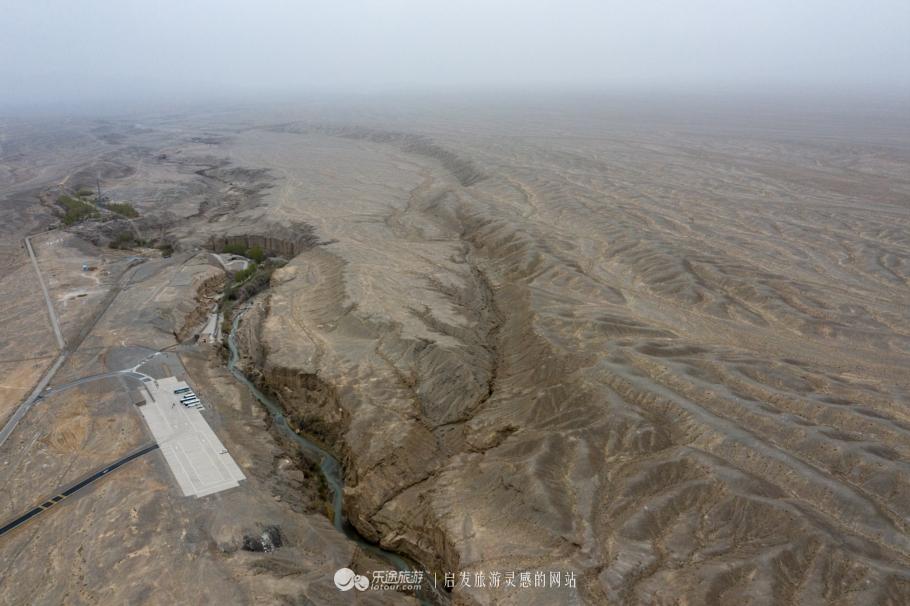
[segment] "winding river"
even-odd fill
[[[319,468],[332,494],[333,523],[336,529],[342,532],[366,551],[388,563],[401,571],[416,569],[399,555],[382,549],[366,541],[345,518],[343,507],[343,495],[344,481],[342,467],[336,458],[324,449],[292,429],[289,425],[279,405],[255,386],[237,366],[239,355],[236,343],[236,333],[245,310],[238,310],[233,320],[227,343],[230,351],[228,369],[234,377],[248,388],[251,393],[269,412],[276,426],[296,444],[305,456],[319,463]],[[432,603],[423,598],[422,603]]]

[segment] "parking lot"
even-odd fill
[[[211,428],[202,413],[205,404],[201,400],[197,406],[185,406],[180,400],[188,394],[176,394],[175,390],[187,389],[189,385],[172,377],[147,382],[146,402],[140,409],[184,495],[200,497],[236,487],[245,476]]]

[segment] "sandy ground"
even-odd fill
[[[2,604],[187,603],[186,595],[203,604],[300,602],[331,603],[339,593],[331,580],[336,570],[353,562],[379,566],[334,528],[325,514],[324,488],[311,466],[277,442],[259,405],[227,374],[219,353],[210,347],[193,348],[191,338],[187,349],[151,359],[140,368],[149,375],[186,377],[206,399],[208,420],[230,448],[247,477],[240,487],[201,499],[184,499],[159,452],[137,460],[45,513],[39,521],[5,535],[0,547]],[[101,248],[67,233],[56,231],[35,237],[36,252],[69,347],[77,347],[51,382],[53,390],[32,409],[0,450],[0,484],[5,488],[0,506],[3,519],[14,517],[87,474],[150,442],[151,436],[134,405],[136,384],[119,378],[107,378],[69,387],[71,381],[134,366],[155,351],[177,346],[176,335],[196,310],[199,293],[207,279],[222,274],[203,253],[181,252],[166,260],[154,251],[138,251],[151,256],[138,266],[127,263],[130,254]],[[19,285],[6,296],[9,348],[19,354],[42,344],[52,352],[55,345],[34,272],[26,258],[19,272]],[[279,528],[283,542],[279,552],[244,551],[244,541],[271,527]],[[30,373],[14,365],[7,379],[30,389],[44,368],[36,363]],[[360,596],[357,604],[407,602],[410,598],[395,593]],[[15,314],[35,293],[36,329]],[[83,261],[98,269],[82,272]],[[186,370],[176,356],[186,356]]]
[[[266,237],[299,253],[275,275],[240,329],[247,371],[276,393],[293,422],[334,450],[346,466],[348,515],[363,535],[436,571],[564,571],[579,577],[575,588],[457,588],[452,601],[467,604],[636,603],[899,604],[910,600],[908,372],[910,365],[910,124],[894,114],[834,115],[795,109],[621,107],[542,102],[532,107],[360,107],[338,114],[301,110],[274,115],[157,118],[70,126],[60,138],[93,141],[87,154],[59,151],[56,173],[31,174],[5,155],[6,175],[18,175],[21,191],[105,169],[108,192],[141,208],[143,234],[165,233],[181,243],[175,258],[143,263],[61,374],[60,382],[112,367],[121,347],[168,348],[189,309],[175,309],[201,282],[177,274],[207,264],[193,249],[226,234]],[[73,505],[87,512],[77,541],[61,535],[69,515],[0,545],[8,569],[45,588],[44,603],[92,601],[84,595],[154,603],[169,573],[178,588],[195,575],[237,601],[338,603],[325,571],[358,558],[320,513],[317,482],[302,478],[252,401],[232,384],[210,349],[188,347],[182,353],[190,377],[216,395],[213,426],[252,481],[238,490],[199,504],[178,500],[162,463],[150,457]],[[149,581],[126,584],[112,572],[56,577],[31,566],[50,549],[61,560],[104,547]],[[52,449],[92,432],[85,412],[72,412],[56,425],[34,426],[48,477],[62,477]],[[61,253],[53,291],[66,325],[77,326],[93,295]],[[236,550],[237,537],[273,520],[288,529],[289,546],[268,557]],[[153,540],[138,560],[126,546],[114,546],[129,512],[116,500],[129,492],[143,514],[128,527]],[[21,153],[46,157],[49,134],[36,135],[33,153],[20,124]],[[171,563],[154,555],[178,553]]]
[[[52,362],[58,351],[42,294],[33,268],[24,249],[11,247],[7,259],[11,262],[8,271],[0,281],[0,299],[16,303],[2,307],[0,311],[0,365],[0,418],[4,421],[20,401],[29,394],[43,372]]]
[[[643,123],[592,128],[593,116],[574,121],[550,116],[552,131],[500,138],[473,131],[426,140],[372,127],[333,129],[288,125],[238,136],[228,147],[236,163],[272,167],[280,183],[267,193],[267,214],[313,225],[332,244],[305,252],[279,273],[257,325],[248,328],[250,359],[306,425],[346,455],[357,481],[348,489],[355,517],[367,535],[441,570],[574,570],[583,579],[575,596],[590,603],[710,602],[809,603],[896,601],[908,590],[907,466],[908,270],[908,147],[820,137],[826,126],[775,134],[693,126],[665,130]],[[455,591],[464,602],[551,603],[566,593],[477,589]]]

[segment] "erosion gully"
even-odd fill
[[[276,427],[294,442],[303,454],[311,460],[318,462],[320,471],[332,494],[333,523],[336,529],[369,553],[388,563],[399,571],[420,570],[400,555],[383,549],[367,541],[344,516],[343,497],[344,479],[342,466],[333,455],[289,426],[280,406],[272,399],[261,391],[237,366],[239,355],[236,342],[236,333],[246,309],[238,309],[234,316],[227,342],[230,354],[227,368],[233,376],[247,388],[250,392],[269,412]],[[426,587],[418,596],[422,604],[443,604],[449,601],[445,592],[429,586],[430,580],[425,573],[423,582]]]

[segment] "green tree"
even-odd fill
[[[251,259],[257,263],[262,263],[265,259],[265,254],[261,247],[257,246],[253,246],[246,251],[246,256]]]
[[[244,246],[240,244],[227,244],[222,248],[222,253],[228,254],[232,254],[244,256],[246,252],[246,250]]]
[[[136,218],[140,216],[138,212],[129,202],[123,202],[121,203],[108,203],[107,208],[113,212],[127,218]]]

